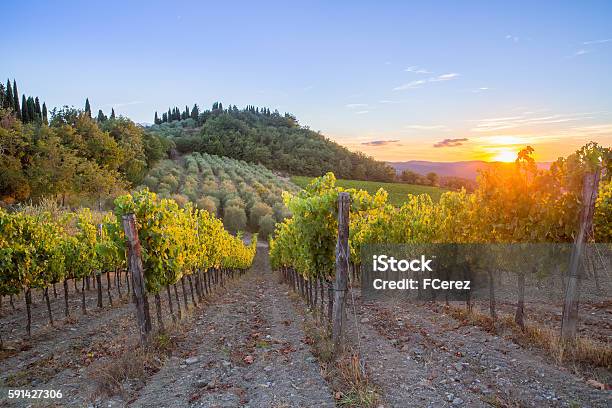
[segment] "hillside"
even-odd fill
[[[299,124],[295,117],[286,113],[282,116],[278,111],[272,112],[266,108],[257,108],[250,106],[240,110],[235,106],[224,107],[216,102],[212,109],[200,112],[196,104],[191,111],[186,107],[182,113],[175,107],[162,115],[161,120],[156,113],[156,124],[146,129],[148,133],[166,136],[174,143],[178,152],[185,154],[196,152],[207,153],[261,164],[271,169],[295,175],[320,176],[331,170],[341,178],[380,181],[393,181],[395,174],[394,170],[386,164],[358,152],[352,152],[321,134]]]
[[[213,215],[223,218],[225,227],[232,232],[248,230],[261,233],[264,238],[274,230],[274,224],[283,220],[289,213],[282,201],[282,191],[296,191],[297,187],[288,181],[280,178],[264,167],[224,157],[198,153],[194,153],[174,160],[168,159],[159,162],[144,179],[143,185],[165,198],[172,198],[182,206],[191,200],[198,208],[207,210]]]
[[[400,206],[405,202],[409,194],[417,195],[420,194],[427,194],[431,196],[432,200],[437,202],[442,194],[447,190],[436,187],[410,184],[400,183],[392,183],[378,182],[354,180],[338,179],[335,185],[345,188],[352,188],[365,190],[370,194],[375,194],[381,187],[389,194],[388,198],[388,202],[396,206]],[[313,178],[300,176],[293,176],[290,181],[301,187],[305,188]]]
[[[450,176],[459,177],[472,180],[476,180],[478,172],[489,168],[495,165],[507,166],[509,163],[496,162],[474,161],[446,162],[440,162],[422,161],[412,160],[414,161],[396,162],[388,162],[389,165],[395,169],[397,174],[407,170],[423,175],[432,172],[436,172],[440,177]],[[543,169],[548,168],[551,163],[538,163],[538,166]]]

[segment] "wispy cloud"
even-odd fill
[[[395,91],[398,91],[411,89],[415,89],[420,87],[428,81],[422,80],[414,80],[416,81],[411,81],[407,83],[398,86],[392,89]]]
[[[520,37],[511,34],[507,34],[505,37],[505,39],[509,40],[516,43],[520,41]]]
[[[372,140],[374,141],[363,142],[360,144],[367,146],[384,146],[388,145],[393,144],[399,145],[399,140]]]
[[[451,147],[455,147],[463,145],[464,143],[468,141],[468,138],[457,138],[453,139],[445,139],[441,141],[434,144],[433,146],[434,148]]]
[[[431,77],[425,80],[417,80],[406,83],[393,88],[393,91],[399,91],[419,88],[423,85],[427,83],[446,81],[455,79],[460,75],[457,73],[447,73],[443,74],[433,77]]]
[[[474,88],[471,92],[475,93],[479,93],[484,92],[490,90],[490,88],[488,87],[480,87],[475,89]]]
[[[361,115],[369,113],[369,111],[367,110],[363,110],[355,112],[355,114]]]
[[[346,104],[345,107],[349,109],[363,108],[368,106],[368,104],[362,103],[349,103],[351,104]]]
[[[460,75],[457,73],[446,73],[448,74],[443,74],[436,77],[431,78],[427,81],[431,82],[446,81],[454,79],[458,77]]]
[[[426,69],[416,66],[409,66],[411,67],[407,67],[404,71],[406,72],[410,72],[420,74],[430,74],[431,72]]]
[[[585,45],[594,45],[601,44],[605,43],[612,42],[612,38],[608,38],[610,39],[602,39],[598,40],[586,41],[581,44]]]
[[[583,49],[579,49],[573,54],[566,57],[568,58],[572,58],[587,54],[591,52],[590,50]]]
[[[475,132],[492,132],[523,127],[531,127],[581,121],[591,119],[596,112],[564,114],[551,114],[543,116],[534,112],[525,112],[521,114],[512,116],[487,118],[476,120],[477,124],[471,130]]]
[[[612,138],[612,123],[608,123],[606,124],[602,124],[581,126],[574,127],[568,130],[573,134],[577,136],[608,136]]]

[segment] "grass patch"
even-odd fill
[[[434,202],[438,201],[443,193],[448,190],[437,187],[416,185],[401,183],[390,183],[369,181],[337,179],[336,185],[345,188],[352,188],[365,190],[371,194],[375,194],[381,187],[389,193],[388,202],[393,205],[398,206],[402,205],[406,200],[408,194],[418,195],[419,194],[428,194]],[[292,176],[291,181],[295,184],[303,188],[307,186],[313,178],[305,176]]]
[[[124,387],[129,384],[135,382],[144,383],[147,377],[161,368],[160,360],[155,358],[155,353],[147,351],[142,348],[138,348],[124,353],[118,358],[107,361],[98,365],[92,372],[90,377],[94,384],[95,388],[94,396],[109,397],[116,395],[124,395],[126,391]]]
[[[303,327],[306,338],[305,342],[309,345],[313,354],[318,359],[322,375],[328,383],[332,389],[334,398],[337,406],[348,407],[377,407],[380,401],[379,390],[369,380],[364,366],[358,354],[347,345],[339,356],[335,354],[329,331],[325,328],[325,324],[318,321],[316,314],[306,313],[306,318]],[[295,292],[292,297],[294,302],[301,302],[301,298]]]

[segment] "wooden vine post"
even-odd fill
[[[583,263],[586,244],[592,231],[592,225],[595,203],[597,197],[600,174],[599,170],[592,173],[588,173],[584,176],[582,194],[582,209],[581,209],[579,230],[574,243],[570,259],[568,282],[567,284],[563,309],[561,329],[561,336],[563,341],[574,341],[576,337],[578,316],[578,298],[579,292],[581,264]]]
[[[129,214],[122,217],[122,223],[126,238],[128,254],[128,268],[132,279],[136,313],[141,340],[143,344],[147,344],[149,337],[151,324],[147,322],[147,314],[145,311],[145,285],[142,261],[141,256],[141,247],[138,236],[135,214]]]
[[[95,281],[97,285],[97,305],[98,309],[103,307],[102,292],[102,288],[101,275],[102,271],[103,270],[99,269],[95,272]],[[100,224],[98,224],[97,229],[98,236],[100,240],[102,239],[103,231],[103,226],[100,222]]]
[[[338,235],[336,249],[336,277],[333,308],[332,338],[335,350],[339,350],[342,342],[342,336],[343,326],[345,319],[345,302],[348,285],[349,255],[350,256],[348,239],[349,237],[349,220],[350,198],[349,193],[341,192],[338,198]]]

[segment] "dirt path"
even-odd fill
[[[588,386],[584,380],[557,366],[541,355],[522,348],[511,341],[488,333],[477,327],[461,324],[451,317],[422,305],[385,302],[362,302],[357,298],[356,306],[361,336],[361,349],[369,367],[373,381],[382,388],[382,396],[386,406],[395,407],[485,406],[532,407],[608,407],[612,402],[612,396],[609,391],[600,391]]]
[[[138,407],[320,407],[334,407],[332,393],[327,384],[321,377],[318,364],[306,344],[299,315],[293,308],[285,286],[278,284],[276,276],[270,271],[267,255],[267,248],[260,248],[252,270],[217,301],[205,309],[196,317],[192,329],[178,346],[173,358],[151,379],[131,406]]]

